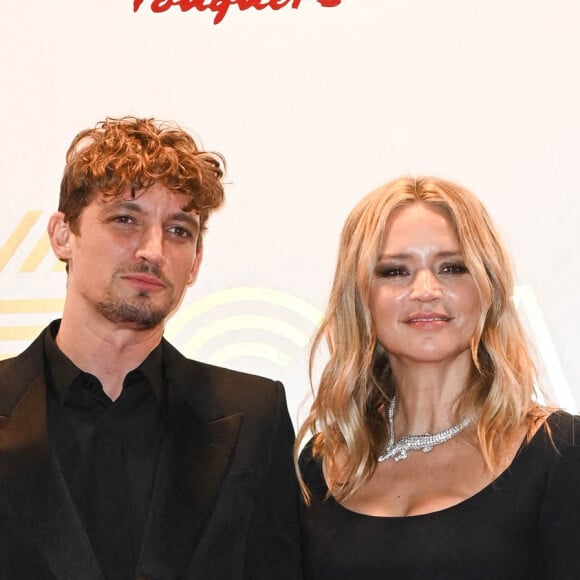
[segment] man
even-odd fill
[[[202,236],[209,214],[223,203],[221,156],[200,151],[192,138],[179,128],[144,119],[109,119],[77,135],[70,147],[61,188],[59,210],[50,218],[48,232],[55,255],[67,264],[67,291],[62,320],[53,322],[21,356],[0,362],[0,579],[119,580],[129,579],[272,580],[299,578],[300,573],[296,486],[291,457],[293,434],[281,383],[188,360],[162,338],[165,322],[179,304],[187,287],[195,281],[203,255]]]

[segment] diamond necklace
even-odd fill
[[[383,452],[378,458],[379,463],[380,462],[393,458],[396,462],[407,458],[409,451],[418,450],[422,450],[426,453],[432,450],[433,447],[441,444],[453,438],[469,425],[470,419],[466,418],[456,425],[434,434],[425,433],[424,435],[408,435],[395,442],[394,435],[394,417],[396,402],[394,395],[388,408],[389,440]]]

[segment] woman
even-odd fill
[[[314,342],[313,355],[325,340],[330,352],[310,414],[298,434],[297,451],[309,434],[315,434],[300,456],[299,471],[305,497],[302,513],[305,576],[308,580],[443,579],[580,579],[580,449],[573,444],[580,434],[573,417],[538,404],[534,396],[536,373],[512,299],[513,281],[509,260],[484,207],[473,194],[454,184],[434,178],[403,178],[384,186],[363,199],[350,214],[342,233],[338,262],[328,310]]]

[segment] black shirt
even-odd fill
[[[149,511],[163,430],[165,395],[161,345],[154,349],[140,366],[126,375],[121,394],[114,402],[106,395],[99,380],[93,375],[80,370],[62,353],[55,341],[59,324],[57,320],[46,334],[45,352],[48,380],[48,423],[54,448],[73,501],[107,580],[124,580],[134,577]]]

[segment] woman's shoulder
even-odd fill
[[[551,462],[573,464],[578,464],[580,470],[580,416],[561,410],[557,410],[550,414],[527,445],[528,448],[535,449],[534,455],[538,458],[542,457]]]
[[[557,410],[548,417],[542,427],[544,437],[548,437],[557,448],[560,446],[576,448],[580,448],[580,416],[561,410]]]
[[[301,471],[304,477],[305,472],[309,472],[313,470],[321,469],[321,457],[315,457],[313,449],[314,447],[315,435],[305,444],[299,455],[298,464]]]
[[[323,473],[322,462],[321,456],[315,456],[313,450],[315,437],[312,437],[304,447],[301,452],[299,458],[298,463],[301,475],[304,482],[309,489],[311,493],[315,493],[319,490],[324,496],[328,491]]]
[[[541,517],[539,523],[548,542],[549,548],[559,554],[571,553],[570,550],[577,552],[580,547],[577,538],[577,531],[580,527],[580,510],[577,503],[580,480],[580,417],[563,411],[556,411],[550,415],[541,429],[541,444],[540,453],[533,456],[537,463],[542,464],[541,457],[549,459],[545,488],[543,492]],[[558,576],[558,578],[579,578],[578,574],[574,572]],[[578,558],[568,561],[565,565],[577,569]]]

